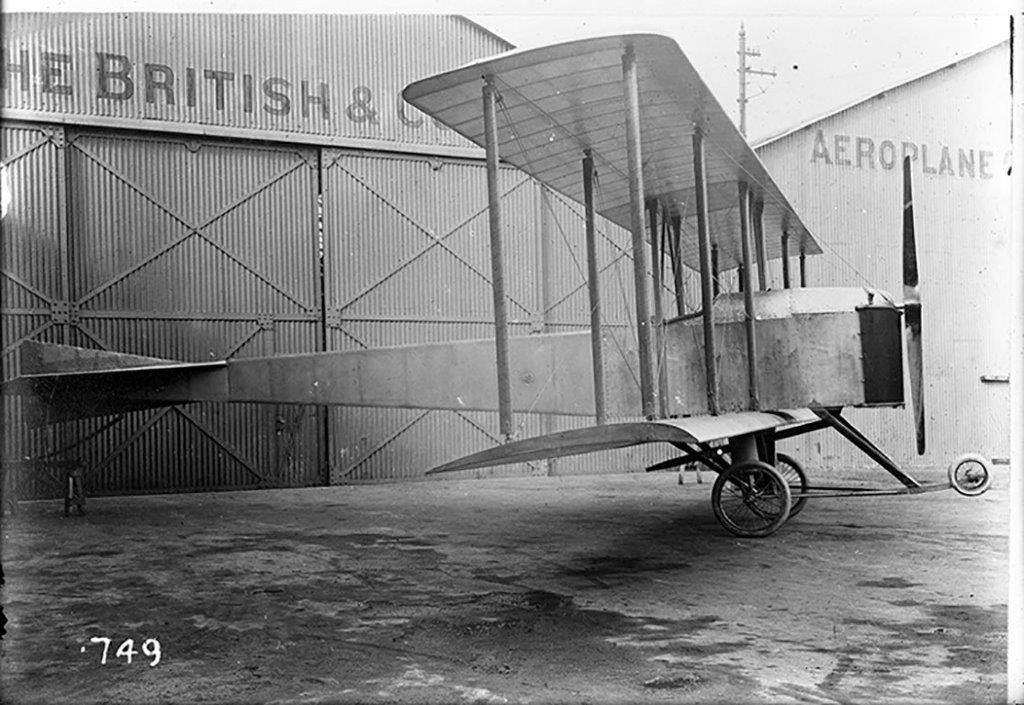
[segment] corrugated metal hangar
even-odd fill
[[[1010,54],[1008,41],[973,56],[897,86],[766,141],[756,150],[823,247],[824,255],[806,260],[810,282],[840,286],[874,286],[902,296],[900,234],[902,214],[900,166],[904,155],[912,158],[917,241],[921,281],[926,420],[929,440],[927,454],[917,457],[909,415],[900,410],[849,410],[850,418],[903,465],[942,468],[961,452],[974,451],[1003,462],[1009,454],[1009,281],[1020,274],[1009,269],[1010,207]],[[794,443],[795,453],[813,465],[832,467],[863,462],[831,434],[822,433]]]
[[[488,337],[492,332],[483,152],[400,101],[399,91],[415,79],[509,49],[508,43],[463,18],[442,16],[26,15],[5,18],[2,158],[13,196],[3,222],[3,368],[5,379],[16,376],[18,343],[32,339],[183,360],[202,360]],[[1007,325],[998,302],[1007,280],[1009,102],[1005,44],[770,140],[759,152],[827,252],[808,261],[809,282],[899,289],[900,157],[915,157],[919,202],[930,449],[917,459],[909,415],[873,411],[860,422],[902,464],[941,467],[963,449],[1005,457],[1008,442]],[[315,485],[419,476],[430,466],[499,441],[496,413],[204,404],[132,413],[38,431],[27,431],[15,401],[5,400],[4,459],[80,460],[92,494]],[[511,168],[504,168],[502,194],[508,220],[508,303],[513,335],[586,328],[588,312],[582,265],[584,242],[581,208]],[[606,222],[599,227],[606,324],[631,328],[629,234]],[[640,470],[656,448],[513,467],[503,473]],[[811,467],[858,467],[868,461],[823,433],[810,436],[797,451]],[[521,414],[522,435],[560,429],[573,420]],[[37,471],[21,492],[44,497],[60,491]]]

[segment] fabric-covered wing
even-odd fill
[[[821,250],[761,162],[673,39],[664,36],[640,34],[587,39],[529,50],[511,52],[413,83],[402,92],[405,100],[479,145],[485,144],[481,91],[484,77],[491,76],[499,92],[499,150],[501,158],[576,201],[583,201],[581,165],[585,150],[591,150],[598,173],[596,209],[602,215],[628,230],[630,223],[622,71],[623,54],[631,45],[638,61],[644,187],[646,198],[655,198],[683,219],[682,251],[684,264],[697,269],[692,133],[698,127],[706,137],[706,167],[712,240],[718,245],[721,269],[728,269],[740,263],[738,182],[746,180],[756,198],[764,200],[763,218],[767,259],[782,256],[781,235],[785,230],[790,236],[790,253],[818,254]]]
[[[636,422],[618,423],[593,426],[534,437],[497,446],[458,459],[432,469],[427,474],[450,472],[614,449],[655,442],[698,444],[789,425],[815,421],[819,419],[810,409],[794,409],[775,412],[741,412],[714,416],[710,415]]]
[[[25,419],[31,427],[72,420],[159,407],[190,400],[190,390],[202,389],[204,394],[210,394],[218,373],[222,373],[228,364],[224,361],[186,362],[26,340],[19,347],[20,376],[0,384],[4,395],[22,395],[25,399]]]

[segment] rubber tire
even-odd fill
[[[957,492],[965,496],[979,496],[989,489],[993,478],[992,469],[988,460],[980,455],[971,453],[967,453],[960,456],[951,463],[947,471],[950,484]],[[984,472],[984,476],[980,484],[972,486],[961,485],[957,476],[957,470],[963,465],[970,462],[979,464]]]
[[[787,482],[789,485],[791,495],[795,488],[801,493],[805,493],[808,487],[808,480],[802,465],[789,455],[782,453],[776,453],[776,468]],[[805,496],[792,500],[792,506],[789,513],[790,519],[797,515],[805,506],[807,498]],[[781,465],[789,465],[787,469],[793,472],[797,477],[797,483],[794,482],[792,477],[787,477],[787,473],[782,470]]]
[[[731,466],[717,477],[712,490],[712,508],[720,524],[730,533],[743,538],[757,538],[769,536],[784,524],[788,518],[792,502],[788,484],[774,467],[761,461],[751,460],[738,463]],[[727,484],[742,473],[750,473],[753,469],[764,474],[784,498],[783,511],[775,518],[763,517],[767,520],[763,526],[752,528],[740,526],[733,522],[721,506],[722,493]],[[760,511],[752,510],[759,516],[763,516]]]

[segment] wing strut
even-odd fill
[[[660,203],[655,199],[650,199],[647,204],[650,238],[653,281],[653,323],[655,335],[657,383],[657,400],[659,417],[667,417],[668,397],[667,399],[668,388],[667,367],[664,360],[665,353],[663,300],[661,295],[663,282],[662,253],[662,245],[659,232],[659,225],[664,228],[664,221],[658,223],[661,209]]]
[[[654,419],[656,414],[651,352],[651,323],[648,297],[644,231],[643,175],[641,147],[638,76],[636,58],[632,45],[628,45],[622,59],[623,87],[626,109],[626,123],[633,264],[637,318],[638,348],[642,413],[646,419]]]
[[[508,329],[503,267],[500,198],[498,166],[499,162],[496,108],[498,97],[492,76],[487,76],[483,88],[483,107],[485,127],[486,172],[487,177],[493,301],[494,305],[495,337],[500,432],[505,442],[511,440],[513,429],[508,347]]]
[[[695,194],[701,280],[703,335],[708,408],[711,414],[715,415],[719,414],[718,399],[718,387],[715,363],[716,358],[714,337],[713,304],[715,294],[713,287],[717,288],[717,256],[713,257],[713,248],[710,241],[705,160],[704,135],[697,126],[692,137],[694,162]],[[712,267],[713,259],[715,264],[713,275]]]
[[[783,287],[786,289],[790,288],[790,273],[789,250],[789,235],[788,231],[784,230],[781,237],[782,261],[782,265]]]
[[[719,267],[718,245],[712,245],[711,250],[711,270],[713,281],[713,296],[717,297],[720,292]]]
[[[588,291],[590,307],[590,326],[596,424],[601,425],[606,422],[600,305],[599,284],[599,274],[596,250],[596,237],[594,195],[594,160],[588,148],[583,161],[583,178],[585,217],[585,228],[588,281]]]
[[[755,199],[753,206],[753,234],[754,234],[758,271],[759,291],[767,291],[768,287],[767,278],[766,250],[765,246],[763,226],[763,219],[764,203],[763,199]]]
[[[670,229],[669,242],[671,246],[675,299],[677,316],[682,316],[686,314],[685,305],[683,271],[683,264],[681,260],[681,216],[671,216],[670,223]]]
[[[742,261],[741,274],[744,298],[747,360],[750,410],[759,410],[756,336],[753,300],[753,289],[750,232],[751,213],[750,208],[750,192],[747,183],[741,181],[738,185],[740,213],[740,230]]]

